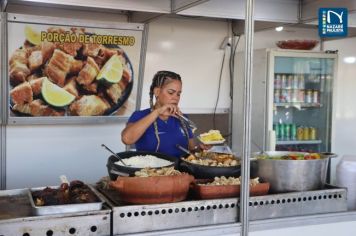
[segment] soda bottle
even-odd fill
[[[304,127],[303,130],[303,140],[309,140],[310,139],[309,132],[309,128],[308,127]]]
[[[275,132],[276,138],[276,140],[280,140],[280,131],[279,127],[280,129],[278,122],[277,124],[273,124],[273,128]]]
[[[280,133],[279,137],[280,135],[280,140],[285,140],[285,135],[284,124],[282,123],[280,124],[279,125],[279,135]]]
[[[291,135],[290,130],[291,132],[290,128],[290,124],[285,124],[284,126],[285,132],[284,136],[285,134],[285,140],[290,140],[290,135],[291,137],[290,133]]]
[[[291,132],[290,139],[292,140],[296,140],[297,138],[297,127],[295,123],[293,124],[291,124],[291,128],[289,129],[291,129],[290,134]]]

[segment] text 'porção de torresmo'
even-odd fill
[[[110,44],[114,45],[133,46],[135,43],[135,37],[131,36],[106,35],[86,34],[76,34],[68,32],[61,33],[55,32],[51,32],[41,31],[41,41],[53,42],[66,43],[73,43],[96,44]]]

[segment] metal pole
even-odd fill
[[[253,43],[254,23],[253,14],[254,0],[246,0],[245,3],[245,55],[244,78],[244,89],[243,93],[244,97],[243,104],[243,112],[244,116],[243,123],[243,136],[242,159],[242,174],[241,172],[242,180],[240,202],[240,216],[242,227],[241,232],[241,236],[248,236],[249,230],[249,190],[250,168],[251,125],[251,88],[252,76],[253,54]]]

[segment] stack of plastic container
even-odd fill
[[[344,155],[337,166],[336,171],[336,185],[339,187],[346,187],[347,189],[347,200],[348,210],[356,210],[356,155],[352,156],[353,155]]]

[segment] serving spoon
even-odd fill
[[[112,154],[113,154],[114,157],[118,159],[121,163],[123,163],[124,166],[129,166],[131,165],[127,165],[122,159],[119,155],[118,155],[105,145],[103,144],[100,145],[103,147]]]

